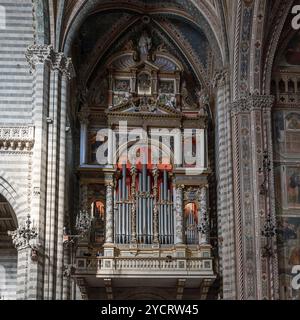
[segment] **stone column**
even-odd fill
[[[217,196],[218,234],[218,241],[219,263],[222,280],[222,287],[223,291],[220,296],[224,299],[236,299],[236,265],[234,227],[233,183],[232,150],[231,120],[230,109],[230,80],[228,71],[225,69],[216,72],[214,79],[214,84],[216,99],[216,116],[215,121],[216,125],[215,134],[215,153],[216,157],[215,166],[218,193]]]
[[[35,221],[38,231],[38,241],[41,245],[40,250],[40,254],[37,263],[31,271],[27,268],[26,270],[20,270],[22,263],[17,267],[21,275],[30,282],[26,288],[25,280],[20,280],[19,284],[24,283],[24,287],[19,287],[19,293],[16,299],[24,299],[26,294],[26,299],[39,299],[43,298],[43,283],[40,278],[43,277],[45,268],[44,264],[45,236],[47,235],[45,231],[46,219],[46,195],[50,193],[47,189],[47,165],[45,165],[48,161],[47,155],[48,145],[48,127],[52,120],[48,118],[48,113],[50,94],[50,77],[53,66],[54,52],[52,46],[46,45],[33,45],[27,48],[25,55],[30,67],[31,72],[33,75],[33,118],[35,129],[35,143],[33,148],[31,182],[32,187],[29,198],[29,210],[31,218]],[[30,278],[27,273],[30,272]]]
[[[71,291],[73,279],[72,277],[74,270],[75,272],[75,268],[73,265],[73,257],[71,256],[73,252],[73,250],[72,246],[75,244],[71,243],[66,243],[65,245],[64,243],[63,254],[63,265],[62,269],[63,273],[63,278],[62,283],[63,281],[62,292],[62,300],[70,300],[71,298]]]
[[[208,190],[207,186],[202,186],[199,193],[198,204],[198,218],[199,224],[198,222],[199,241],[199,245],[208,244],[209,244],[209,218],[207,205],[208,195]]]
[[[273,96],[253,96],[245,97],[231,104],[232,116],[233,150],[234,159],[233,163],[235,216],[236,252],[237,258],[237,276],[238,280],[237,293],[237,299],[278,299],[278,285],[277,254],[274,240],[272,254],[266,258],[264,248],[265,242],[262,236],[262,231],[268,216],[275,222],[274,188],[272,166],[273,157],[271,121],[271,107],[273,103]],[[262,169],[265,155],[269,158],[270,166],[266,173],[266,180]]]
[[[60,79],[60,115],[59,119],[60,129],[59,135],[58,172],[58,212],[56,224],[57,226],[57,245],[56,249],[57,253],[57,258],[56,289],[56,299],[63,299],[63,288],[64,288],[62,280],[63,276],[62,272],[64,263],[63,262],[63,235],[63,231],[65,220],[65,211],[66,197],[65,186],[66,164],[66,127],[69,87],[69,82],[71,78],[74,74],[71,63],[70,59],[65,59],[66,66],[63,62],[65,57],[60,55],[62,60],[59,65]]]
[[[184,186],[182,185],[179,185],[175,186],[175,227],[175,245],[177,245],[184,244],[183,229],[183,190]]]
[[[27,49],[26,56],[34,77],[34,96],[33,103],[35,130],[35,140],[33,160],[33,171],[32,175],[33,193],[31,200],[31,216],[38,226],[39,241],[42,245],[41,250],[46,258],[40,256],[35,271],[31,270],[30,280],[35,279],[37,285],[31,284],[30,289],[32,299],[60,299],[62,287],[61,281],[62,257],[62,239],[64,212],[64,189],[65,149],[66,98],[67,82],[74,74],[71,60],[62,53],[55,52],[52,46],[34,45]]]
[[[87,158],[88,152],[87,153],[88,144],[88,125],[89,121],[88,119],[89,115],[89,111],[87,109],[83,109],[78,115],[80,122],[80,165],[82,165],[87,164],[88,160],[88,156]]]
[[[114,239],[113,240],[114,229],[114,225],[113,206],[113,186],[114,186],[112,181],[111,181],[106,184],[106,226],[105,243],[108,244],[112,244]]]
[[[15,231],[9,231],[8,233],[12,238],[13,243],[18,251],[18,263],[17,286],[17,300],[35,300],[39,298],[37,291],[33,292],[31,286],[36,282],[32,280],[35,279],[38,273],[39,261],[42,257],[43,251],[42,253],[40,245],[38,242],[38,233],[36,228],[33,224],[29,214],[23,224],[18,227]]]

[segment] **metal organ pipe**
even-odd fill
[[[151,243],[151,224],[152,224],[151,220],[152,212],[151,207],[150,205],[152,200],[150,196],[151,192],[150,176],[148,174],[147,179],[147,213],[146,218],[147,216],[146,223],[146,228],[147,232],[146,243],[149,244]]]
[[[142,229],[142,240],[144,244],[146,241],[146,223],[147,208],[148,210],[146,203],[147,182],[147,168],[146,164],[143,164],[142,168],[143,184],[143,193],[144,191],[143,200],[143,212]]]
[[[125,215],[126,217],[125,210],[125,203],[124,203],[126,195],[126,166],[124,163],[122,166],[122,199],[121,197],[122,203],[122,243],[125,243],[126,231],[126,220]]]
[[[128,237],[129,235],[129,205],[127,201],[128,199],[128,188],[126,176],[125,177],[125,222],[126,220],[125,227],[125,242],[128,243],[129,241]]]
[[[141,224],[142,206],[141,190],[142,182],[142,174],[140,171],[139,176],[139,188],[138,205],[137,219],[138,231],[138,242],[141,242]]]
[[[164,244],[163,233],[164,227],[163,229],[164,223],[163,208],[162,204],[163,198],[163,182],[160,183],[159,196],[159,228],[160,242]]]
[[[172,242],[171,230],[172,220],[171,210],[171,206],[170,202],[171,204],[170,190],[168,190],[167,199],[168,203],[167,208],[167,215],[168,219],[167,217],[168,223],[168,243],[171,244]]]
[[[118,182],[118,213],[118,242],[121,243],[122,241],[121,237],[122,229],[121,230],[122,222],[122,218],[121,205],[120,200],[121,202],[121,180],[119,177]]]
[[[114,216],[115,218],[114,237],[116,243],[120,242],[119,241],[118,236],[119,238],[118,233],[119,220],[118,203],[119,200],[118,195],[118,191],[116,188],[114,192],[115,204],[114,208],[115,212]]]
[[[163,173],[163,192],[164,200],[163,210],[164,218],[164,243],[168,243],[168,225],[167,208],[167,202],[168,176],[168,172],[165,170]]]
[[[153,177],[153,182],[154,180],[153,187],[153,242],[154,244],[158,244],[159,242],[159,223],[158,218],[159,220],[158,203],[157,204],[158,196],[158,171],[157,167],[154,167],[152,171]]]

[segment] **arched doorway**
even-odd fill
[[[0,195],[0,300],[16,300],[17,270],[17,251],[13,245],[11,238],[8,234],[8,232],[17,229],[17,223],[14,211],[9,203],[6,198]]]

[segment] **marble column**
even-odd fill
[[[183,190],[184,186],[182,185],[179,185],[175,186],[175,243],[176,245],[183,244],[184,244],[183,227]]]
[[[199,224],[198,222],[199,241],[199,245],[205,244],[209,244],[209,218],[207,205],[208,197],[208,190],[207,186],[202,186],[199,193],[198,204],[199,204],[198,209],[198,218]]]
[[[270,96],[263,96],[253,95],[244,97],[231,104],[233,144],[233,168],[235,219],[235,227],[237,266],[237,276],[239,280],[237,288],[237,298],[246,300],[255,299],[278,299],[278,266],[275,239],[271,239],[273,252],[265,257],[265,239],[261,234],[268,217],[275,221],[275,214],[273,168],[272,132],[271,127],[271,109],[274,98]],[[266,154],[269,160],[270,167],[262,170]]]
[[[34,283],[35,278],[38,272],[39,264],[39,260],[41,260],[43,255],[42,248],[38,241],[39,235],[36,228],[33,224],[32,220],[29,214],[26,219],[15,231],[9,231],[8,234],[12,237],[12,241],[17,250],[18,254],[18,264],[17,287],[17,300],[35,300],[39,298],[37,290],[34,293],[31,287]]]
[[[78,116],[80,121],[80,165],[81,165],[87,164],[88,160],[87,157],[88,151],[87,153],[88,143],[88,120],[89,114],[87,110],[82,110],[79,114]]]
[[[234,216],[233,186],[232,143],[230,104],[230,75],[227,69],[223,69],[215,73],[214,84],[216,100],[216,112],[215,121],[216,125],[215,132],[215,152],[216,158],[215,163],[215,167],[217,186],[218,191],[216,195],[217,199],[218,231],[218,244],[219,262],[221,274],[223,281],[222,285],[223,291],[220,296],[224,299],[236,299],[236,268],[236,249],[235,245]]]
[[[113,243],[114,225],[113,206],[113,182],[108,182],[106,185],[106,226],[105,241],[106,245],[108,243]]]

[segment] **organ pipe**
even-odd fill
[[[162,179],[158,182],[160,174],[157,167],[152,168],[152,178],[148,173],[147,166],[144,164],[139,172],[135,166],[131,167],[130,172],[131,180],[129,181],[126,176],[127,172],[125,163],[123,163],[120,177],[117,183],[119,188],[115,191],[116,205],[116,234],[116,241],[120,243],[141,243],[148,244],[155,243],[170,244],[174,242],[174,228],[173,193],[170,189],[169,180],[169,173],[165,169],[161,174]]]
[[[158,171],[157,167],[154,167],[154,168],[152,171],[154,181],[153,188],[153,242],[154,244],[158,244],[159,242],[159,232],[158,227],[159,229],[158,218],[158,205],[157,201],[158,191]]]
[[[167,209],[168,206],[167,201],[167,194],[168,176],[168,172],[165,170],[163,173],[163,206],[164,224],[163,234],[164,236],[164,242],[167,243],[168,243],[167,238],[168,240],[168,232],[167,227],[168,229]]]
[[[119,200],[118,207],[118,218],[119,216],[118,223],[119,221],[118,230],[118,240],[121,244],[122,242],[122,237],[121,239],[122,230],[121,228],[123,223],[122,219],[121,202],[121,179],[119,179],[118,182],[118,202]]]
[[[131,243],[135,243],[137,242],[136,235],[136,175],[137,175],[135,166],[132,166],[131,169],[130,174],[131,172],[131,199],[132,203],[131,208]]]

